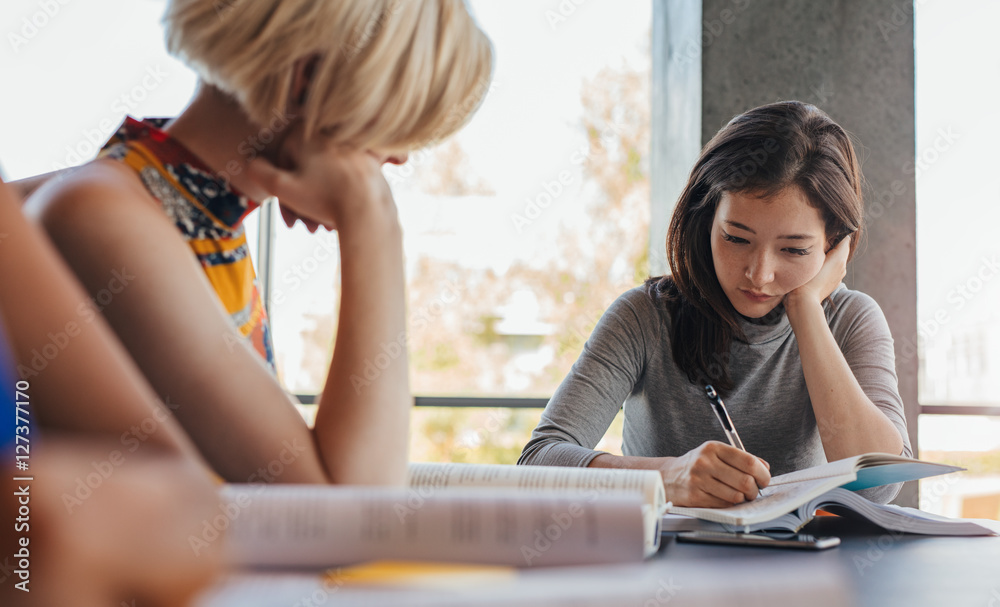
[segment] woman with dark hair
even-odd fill
[[[815,106],[792,101],[758,107],[734,118],[704,148],[675,207],[666,242],[671,275],[653,278],[618,298],[596,326],[581,355],[548,404],[518,463],[527,464],[660,469],[670,498],[676,505],[722,507],[752,499],[776,475],[867,452],[911,455],[895,370],[893,343],[884,315],[874,300],[841,284],[863,231],[862,175],[848,134]],[[724,434],[705,394],[709,383],[722,395],[747,452],[723,443]],[[593,450],[622,405],[625,413],[623,457]],[[898,484],[865,491],[868,498],[887,503],[898,492]]]

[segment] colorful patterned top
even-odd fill
[[[135,170],[151,195],[159,201],[168,217],[173,221],[201,265],[211,285],[242,336],[249,340],[274,373],[273,348],[267,315],[262,303],[244,232],[243,218],[259,204],[243,195],[213,173],[199,158],[161,129],[167,119],[148,119],[140,122],[128,116],[117,132],[104,147],[99,156],[120,161]]]

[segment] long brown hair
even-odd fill
[[[671,218],[665,246],[671,274],[646,280],[646,292],[660,308],[670,312],[673,359],[693,383],[712,383],[721,391],[731,390],[733,383],[728,371],[728,350],[733,337],[743,337],[738,320],[739,316],[722,289],[714,269],[709,233],[723,192],[748,193],[766,198],[789,186],[798,186],[824,219],[826,237],[831,245],[851,233],[850,256],[854,255],[863,228],[862,178],[854,149],[847,132],[817,107],[794,100],[760,106],[735,117],[706,144],[693,168]]]

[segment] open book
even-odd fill
[[[666,509],[665,490],[660,472],[650,470],[603,469],[545,466],[518,466],[486,464],[412,463],[409,467],[409,485],[419,493],[450,488],[505,488],[509,490],[557,492],[564,495],[575,495],[587,501],[593,501],[601,497],[620,493],[637,494],[641,497],[645,532],[645,555],[651,555],[657,551],[660,539],[659,522]]]
[[[638,492],[646,504],[659,515],[665,510],[665,491],[661,476],[658,471],[544,466],[519,466],[487,464],[412,463],[409,466],[409,484],[413,487],[507,487],[534,490],[575,491],[587,493],[595,496],[617,492]]]
[[[663,489],[659,474],[654,471],[610,470],[447,464],[417,464],[412,467],[410,489],[339,486],[265,485],[228,485],[222,488],[226,549],[233,564],[250,567],[323,568],[375,560],[409,560],[478,563],[521,567],[639,562],[659,547],[659,517],[663,509]]]
[[[869,453],[774,477],[756,500],[725,508],[700,508],[670,507],[669,512],[723,524],[729,530],[747,532],[768,529],[798,530],[813,518],[816,510],[847,511],[861,516],[884,528],[900,532],[935,535],[992,535],[992,531],[974,523],[937,517],[912,509],[874,503],[852,492],[881,485],[907,481],[962,470],[961,468],[881,453]]]

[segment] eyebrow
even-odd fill
[[[815,238],[815,236],[807,234],[792,234],[790,235],[783,235],[778,237],[778,239],[797,240],[807,240]],[[756,235],[756,232],[752,229],[745,225],[731,220],[726,220],[723,222],[735,228],[744,230],[752,234]]]

